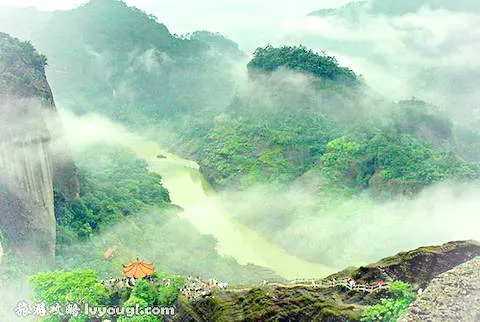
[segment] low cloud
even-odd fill
[[[267,186],[257,186],[239,193],[227,192],[222,195],[226,204],[239,220],[257,229],[292,253],[310,261],[329,265],[341,269],[345,267],[370,263],[399,252],[427,245],[435,245],[458,240],[480,239],[480,219],[478,212],[480,201],[477,197],[480,192],[480,182],[465,183],[443,182],[427,188],[413,199],[404,198],[385,202],[374,201],[366,194],[348,200],[319,195],[318,186],[323,181],[312,174],[308,174],[303,178],[318,189],[308,189],[309,183],[295,184],[288,189],[281,192],[275,192]]]
[[[341,63],[346,64],[356,72],[364,75],[370,85],[387,97],[396,100],[417,96],[436,104],[449,107],[457,113],[468,114],[480,97],[476,90],[479,84],[480,65],[475,57],[480,48],[479,43],[480,35],[477,31],[480,23],[480,15],[475,12],[451,11],[444,9],[435,9],[421,8],[417,11],[397,16],[374,15],[366,11],[360,11],[356,20],[348,19],[340,14],[335,16],[319,17],[312,16],[291,21],[289,29],[280,42],[293,44],[302,43],[318,51],[323,50],[338,57]]]

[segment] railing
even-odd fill
[[[331,288],[339,286],[347,288],[349,290],[359,291],[369,293],[371,293],[382,290],[387,289],[389,284],[388,282],[379,281],[375,283],[369,284],[364,284],[358,283],[351,279],[346,281],[338,281],[334,279],[332,280],[323,280],[317,281],[313,280],[307,281],[294,281],[290,284],[270,283],[263,283],[266,285],[281,287],[286,288],[304,287],[317,288]]]
[[[287,284],[264,281],[262,284],[266,286],[272,286],[282,288],[295,288],[299,287],[310,288],[323,288],[325,289],[337,287],[343,287],[351,291],[354,291],[366,293],[372,293],[387,289],[388,289],[389,283],[384,281],[379,281],[369,284],[359,283],[351,278],[348,278],[340,281],[336,279],[322,280],[297,280]],[[207,296],[212,294],[213,289],[224,289],[227,287],[227,283],[214,280],[205,281],[189,278],[188,283],[178,290],[179,292],[189,300],[193,300],[199,298]],[[135,280],[126,278],[118,278],[100,282],[108,288],[123,287],[133,288],[135,284]],[[165,279],[157,282],[163,285],[169,285],[169,279]],[[247,289],[230,289],[230,291],[244,291]]]

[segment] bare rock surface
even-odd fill
[[[425,290],[410,307],[406,315],[399,320],[402,322],[418,321],[445,322],[475,322],[480,321],[480,256],[473,259],[437,276],[428,286]]]

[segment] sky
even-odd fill
[[[471,117],[470,112],[479,107],[480,95],[477,90],[480,85],[480,64],[477,59],[480,48],[480,13],[473,5],[467,8],[463,2],[454,3],[449,0],[437,1],[444,7],[431,9],[427,5],[434,0],[421,0],[422,4],[410,12],[404,12],[394,15],[360,15],[357,19],[331,18],[304,18],[290,24],[282,44],[302,44],[318,52],[323,50],[336,57],[341,64],[348,66],[356,72],[365,76],[368,84],[380,93],[395,100],[405,99],[414,96],[442,107],[448,108],[458,116]]]
[[[350,1],[348,0],[286,0],[280,1],[274,0],[155,0],[126,0],[127,4],[137,7],[158,17],[160,22],[164,23],[172,33],[183,34],[197,30],[207,30],[221,33],[239,42],[243,50],[249,51],[260,43],[267,43],[276,37],[280,37],[279,26],[289,27],[289,20],[304,16],[308,13],[322,8],[333,7],[338,7]],[[41,10],[67,10],[82,4],[86,0],[0,0],[0,5],[20,7],[35,7]]]
[[[480,64],[476,58],[479,50],[480,28],[480,15],[477,0],[465,0],[460,2],[452,0],[406,0],[401,2],[393,0],[370,0],[372,4],[379,3],[401,13],[394,15],[362,15],[357,23],[352,23],[340,18],[305,17],[309,12],[324,8],[338,8],[353,0],[201,0],[124,0],[128,3],[158,17],[159,22],[164,23],[173,34],[184,34],[198,30],[219,32],[236,42],[244,52],[251,55],[257,47],[267,45],[302,44],[318,52],[324,51],[336,57],[340,63],[367,77],[368,83],[376,90],[396,100],[414,96],[441,105],[479,106],[480,96],[475,89],[479,87]],[[86,0],[0,0],[0,6],[33,7],[43,10],[66,10],[82,4]],[[442,3],[442,10],[428,8],[428,3]]]
[[[319,8],[336,7],[350,1],[346,0],[325,0],[321,1],[309,0],[292,0],[286,1],[264,0],[231,0],[227,1],[215,0],[205,0],[201,1],[193,0],[126,0],[128,4],[136,6],[143,9],[152,9],[156,11],[165,10],[170,14],[172,9],[177,10],[185,10],[187,7],[196,10],[211,10],[216,9],[217,12],[211,12],[214,16],[227,12],[232,13],[237,10],[241,13],[263,10],[268,10],[275,7],[276,13],[280,11],[286,12],[299,11],[305,11],[309,12]],[[85,0],[0,0],[0,5],[22,7],[35,7],[42,10],[63,10],[70,9],[85,2]]]

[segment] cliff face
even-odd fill
[[[365,306],[376,304],[387,295],[385,289],[379,288],[377,282],[388,283],[394,281],[403,281],[412,284],[414,291],[427,286],[439,275],[480,255],[480,243],[472,241],[459,241],[437,246],[424,247],[398,254],[369,265],[357,268],[350,268],[321,280],[304,280],[287,283],[269,283],[251,288],[231,288],[215,290],[192,299],[180,298],[178,312],[173,321],[336,321],[360,321]],[[477,273],[462,277],[470,282],[478,278]],[[459,288],[464,296],[476,294],[473,290],[466,292],[466,288]],[[349,279],[355,283],[347,288]],[[479,283],[469,283],[472,289]],[[467,308],[466,312],[477,314],[476,312]],[[419,321],[423,319],[414,319],[409,321]],[[474,302],[478,298],[474,298],[469,302]],[[428,303],[433,304],[431,297]],[[476,267],[469,270],[475,272]]]
[[[471,260],[437,276],[428,286],[425,290],[410,307],[407,314],[398,321],[402,322],[428,321],[437,322],[454,322],[458,321],[471,322],[476,322],[480,321],[480,256]]]
[[[54,181],[61,181],[60,190],[71,195],[78,194],[78,185],[73,163],[62,143],[60,125],[55,109],[52,93],[46,78],[44,67],[46,63],[45,57],[38,54],[29,43],[22,42],[0,32],[0,210],[0,228],[7,248],[28,261],[52,262],[54,256],[56,227],[53,206],[53,195]],[[60,155],[58,162],[53,161],[53,150]]]

